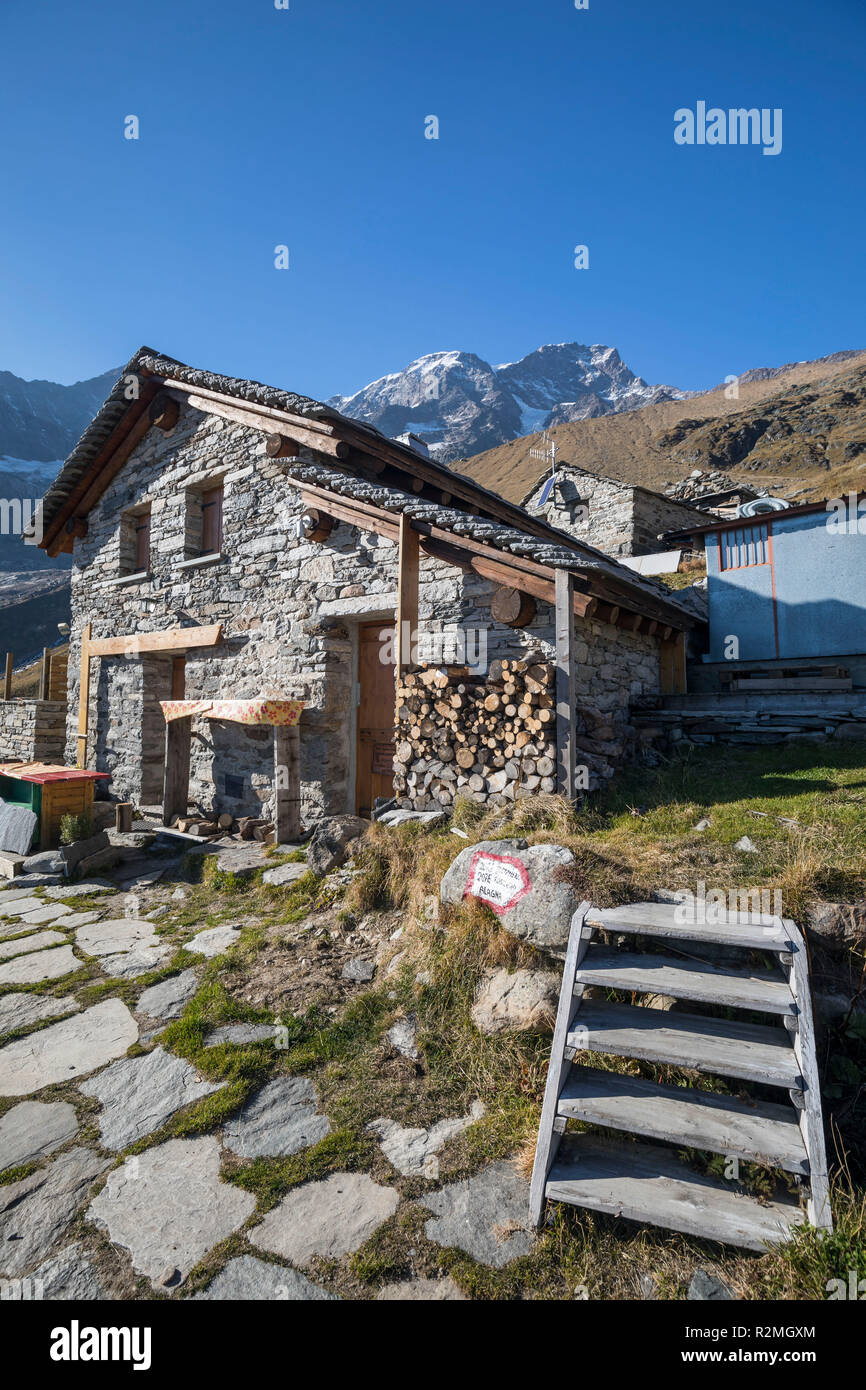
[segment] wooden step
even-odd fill
[[[608,931],[727,945],[780,952],[792,950],[790,939],[775,917],[769,914],[725,913],[722,920],[717,920],[711,906],[706,910],[711,920],[700,920],[700,903],[695,904],[696,921],[680,921],[681,910],[678,904],[658,903],[638,903],[607,909],[591,908],[586,919],[587,925]]]
[[[606,1052],[703,1072],[731,1076],[765,1084],[799,1089],[802,1085],[799,1066],[785,1029],[596,1001],[585,1001],[580,1007],[568,1036],[568,1046],[578,1051]]]
[[[590,946],[576,974],[576,983],[626,991],[663,994],[675,997],[781,1015],[795,1015],[796,1006],[788,983],[777,974],[732,969],[660,955],[621,952],[600,946]]]
[[[794,1202],[763,1202],[731,1190],[730,1184],[693,1172],[669,1150],[638,1143],[605,1141],[591,1135],[573,1135],[562,1142],[544,1190],[548,1198],[643,1223],[661,1226],[696,1236],[758,1250],[787,1239],[793,1228],[804,1222],[805,1214]]]
[[[657,1140],[718,1153],[804,1175],[810,1171],[806,1151],[794,1108],[763,1102],[747,1101],[688,1088],[664,1085],[651,1081],[573,1064],[560,1095],[557,1116],[630,1132]]]

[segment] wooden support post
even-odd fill
[[[133,810],[133,804],[130,802],[118,802],[115,807],[115,828],[117,832],[124,833],[130,832],[132,828]]]
[[[92,625],[88,622],[82,630],[81,641],[77,754],[76,765],[81,768],[86,767],[90,684],[90,641]]]
[[[557,790],[570,800],[574,799],[576,788],[576,750],[574,720],[575,697],[574,634],[574,576],[569,570],[556,569],[555,576],[556,650],[556,720],[557,742]]]
[[[163,800],[163,823],[169,826],[175,817],[185,816],[188,808],[191,737],[191,715],[166,722],[165,758]]]
[[[396,657],[395,661],[397,678],[410,665],[413,641],[417,630],[419,611],[418,589],[419,573],[419,534],[413,528],[409,517],[401,513],[399,524],[399,566]]]
[[[294,843],[300,838],[301,830],[300,807],[300,731],[298,725],[274,725],[275,812],[275,844]]]
[[[50,673],[51,659],[50,648],[44,647],[42,655],[39,689],[39,699],[44,701],[49,699],[50,686]]]
[[[6,652],[4,684],[4,700],[8,701],[12,699],[13,652]]]

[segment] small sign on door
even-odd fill
[[[394,745],[390,743],[378,743],[373,744],[372,763],[372,773],[389,776],[393,774]]]

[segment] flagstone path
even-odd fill
[[[0,1175],[0,1280],[28,1280],[32,1296],[55,1300],[141,1297],[147,1288],[164,1297],[185,1297],[189,1273],[206,1259],[210,1277],[197,1273],[195,1299],[325,1301],[339,1297],[321,1284],[320,1260],[347,1262],[404,1205],[401,1182],[428,1183],[426,1238],[498,1267],[531,1249],[527,1184],[509,1164],[492,1165],[474,1178],[436,1190],[439,1149],[483,1114],[483,1107],[416,1129],[382,1116],[367,1126],[381,1153],[376,1179],[365,1172],[334,1172],[294,1187],[266,1211],[232,1176],[254,1162],[286,1159],[327,1140],[333,1130],[312,1078],[274,1075],[211,1132],[166,1138],[158,1133],[175,1116],[224,1089],[159,1041],[167,1025],[180,1017],[195,993],[206,961],[229,951],[243,936],[241,922],[197,929],[163,926],[187,898],[175,862],[154,865],[138,853],[134,866],[117,866],[116,877],[66,885],[48,873],[0,883]],[[378,1290],[355,1285],[350,1297],[438,1301],[466,1297],[452,1279],[411,1277]],[[230,1023],[211,1029],[205,1047],[281,1046],[275,1024]],[[387,1053],[419,1058],[415,1016],[394,1023],[382,1041]],[[139,977],[166,967],[180,944],[202,961],[143,988]],[[373,963],[353,958],[345,978],[360,990],[374,974]],[[291,872],[272,872],[273,885],[293,882],[305,866],[291,864]],[[232,1237],[231,1256],[211,1253]]]

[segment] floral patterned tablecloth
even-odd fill
[[[304,701],[276,698],[259,698],[234,700],[169,700],[160,702],[166,722],[186,717],[197,716],[249,725],[297,725],[304,705]]]

